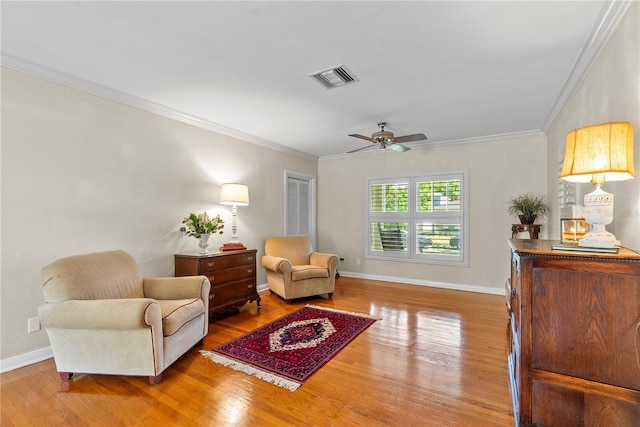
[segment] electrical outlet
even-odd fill
[[[361,260],[360,258],[356,258],[356,265],[360,265],[361,264]]]
[[[41,325],[38,317],[33,317],[35,318],[29,318],[28,321],[28,333],[31,333],[39,331],[41,329]]]

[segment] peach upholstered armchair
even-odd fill
[[[265,254],[262,258],[262,266],[266,269],[268,285],[271,291],[284,299],[288,304],[292,299],[325,294],[332,298],[335,287],[335,277],[338,264],[338,255],[313,252],[308,238],[303,236],[271,237],[265,241]]]
[[[67,391],[72,373],[82,373],[148,376],[151,384],[159,383],[166,368],[197,343],[202,342],[208,331],[208,296],[211,282],[204,276],[157,278],[142,278],[134,258],[124,251],[110,251],[62,258],[42,268],[42,287],[46,303],[39,307],[39,317],[48,334],[58,372],[62,381],[60,390]]]

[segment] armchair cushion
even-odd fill
[[[314,278],[329,278],[329,272],[327,267],[321,267],[310,265],[299,265],[295,266],[292,266],[292,270],[291,277],[292,281],[296,281]]]
[[[170,336],[174,334],[182,327],[186,324],[204,313],[204,306],[202,300],[198,298],[194,299],[172,300],[158,300],[157,302],[160,307],[162,319],[162,324],[163,336]]]
[[[310,264],[310,255],[312,251],[311,245],[307,238],[303,236],[285,236],[281,237],[270,238],[265,241],[265,255],[270,255],[285,258],[293,265],[306,265]]]
[[[60,259],[42,268],[43,290],[46,301],[50,303],[67,300],[86,300],[132,298],[144,298],[142,279],[135,261],[130,255],[123,251],[102,252],[100,256],[92,254],[77,255]]]

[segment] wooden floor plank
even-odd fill
[[[71,381],[69,393],[58,392],[59,379],[52,359],[0,375],[1,421],[3,426],[49,425],[172,426],[383,426],[513,426],[506,360],[508,341],[504,297],[498,296],[352,278],[339,277],[333,299],[313,298],[288,304],[268,292],[262,292],[262,307],[258,309],[255,303],[247,304],[235,315],[218,317],[211,324],[203,346],[192,349],[165,371],[162,382],[155,386],[148,385],[147,378],[98,375],[78,375]],[[294,393],[212,362],[198,353],[199,348],[210,349],[278,318],[307,304],[369,314],[381,318],[350,344]]]

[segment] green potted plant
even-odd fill
[[[509,213],[519,218],[522,224],[533,224],[537,218],[544,219],[546,216],[549,210],[548,206],[544,202],[544,196],[540,194],[526,193],[517,196],[509,200]]]

